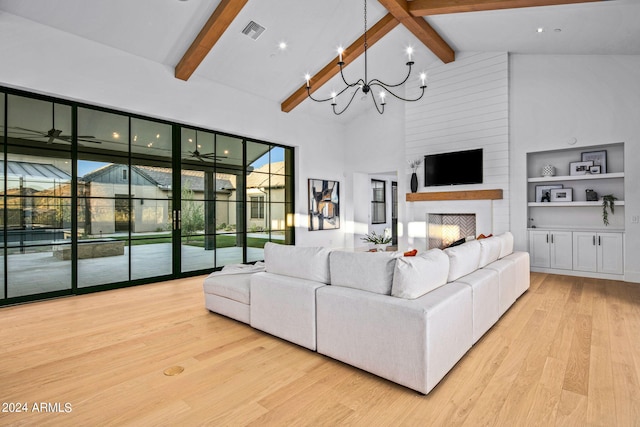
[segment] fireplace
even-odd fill
[[[427,216],[427,223],[428,249],[437,248],[442,249],[447,247],[457,240],[471,236],[476,237],[476,214],[472,213],[429,213]]]

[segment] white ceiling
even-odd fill
[[[336,48],[340,45],[347,46],[360,36],[363,30],[362,3],[354,0],[280,0],[276,1],[250,0],[194,74],[277,102],[282,102],[304,83],[304,73],[314,74],[336,56]],[[602,2],[432,16],[426,19],[457,52],[487,51],[532,54],[640,54],[640,0],[610,0]],[[178,62],[220,1],[201,0],[55,0],[0,0],[0,10],[23,17],[102,44],[107,45],[173,68]],[[440,64],[439,60],[410,33],[400,25],[369,51],[369,74],[381,79],[398,80],[405,71],[404,47],[411,45],[417,49],[415,61],[419,71]],[[242,34],[242,30],[251,19],[267,28],[256,42]],[[369,0],[368,5],[369,27],[387,13],[376,0]],[[357,80],[362,69],[362,58],[345,70]],[[332,85],[338,84],[331,81],[317,95],[327,97]],[[289,47],[283,53],[277,49],[280,41],[286,41]],[[546,29],[541,34],[535,30],[539,27]]]

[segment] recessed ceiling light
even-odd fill
[[[278,48],[282,51],[286,50],[287,48],[287,43],[283,41],[282,41],[278,44]]]
[[[557,28],[553,30],[556,32],[560,32],[563,30],[559,28]]]
[[[538,29],[537,27],[537,32],[540,33],[542,33],[544,30],[544,28],[540,27]]]

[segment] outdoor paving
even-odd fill
[[[51,251],[47,252],[8,255],[8,298],[67,289],[71,289],[71,261],[57,259]],[[78,287],[85,287],[120,282],[128,280],[129,247],[125,247],[125,255],[78,260]],[[172,247],[170,243],[161,243],[132,246],[131,259],[131,274],[133,279],[161,276],[171,274],[172,262]],[[208,250],[198,247],[182,245],[182,266],[181,270],[185,272],[206,269],[242,262],[242,247],[236,247]],[[248,261],[263,260],[263,249],[248,247],[247,251]],[[0,290],[0,297],[4,297],[2,288]]]

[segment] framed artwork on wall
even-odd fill
[[[308,230],[312,231],[336,229],[340,228],[339,182],[335,181],[318,179],[308,179],[308,219],[309,223]]]
[[[599,150],[601,151],[581,152],[581,159],[584,163],[584,161],[592,161],[594,166],[599,166],[599,172],[590,172],[593,173],[603,173],[601,174],[607,173],[607,166],[606,168],[607,160],[607,150]]]

